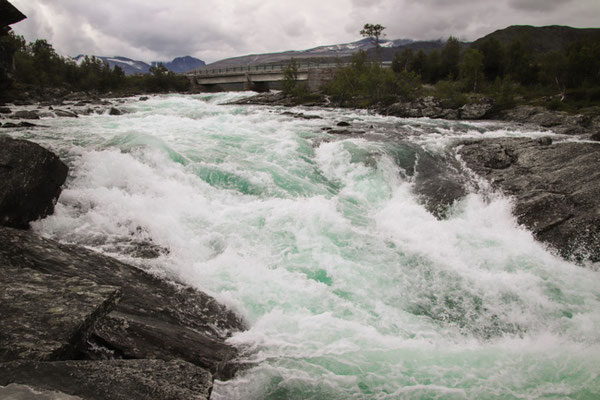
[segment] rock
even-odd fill
[[[77,118],[78,116],[77,114],[71,111],[63,110],[61,109],[60,109],[53,110],[57,117],[62,117]]]
[[[114,107],[111,107],[109,111],[109,115],[118,116],[123,114],[122,111]]]
[[[565,122],[567,114],[563,112],[543,111],[545,112],[538,113],[530,117],[527,122],[533,123],[539,125],[543,127],[550,127],[557,126]]]
[[[149,97],[147,96],[142,96],[137,100],[141,101],[145,101],[149,100]]]
[[[595,141],[600,141],[600,132],[597,132],[595,133],[590,136],[590,140]]]
[[[459,115],[461,119],[473,120],[485,118],[490,111],[492,110],[493,106],[492,102],[488,100],[483,100],[463,105],[459,110]]]
[[[543,146],[548,146],[552,144],[553,142],[552,138],[550,137],[543,137],[538,139],[537,138],[537,143]]]
[[[349,127],[351,124],[345,121],[341,121],[337,123],[336,126],[341,127]]]
[[[600,261],[600,146],[594,143],[570,142],[550,144],[539,139],[515,138],[497,138],[465,143],[460,150],[461,157],[469,167],[478,174],[486,178],[496,187],[515,198],[516,204],[515,213],[519,222],[531,230],[536,238],[556,249],[563,257],[577,261],[590,260],[594,262]]]
[[[415,148],[414,185],[414,189],[427,210],[438,218],[444,218],[447,214],[449,207],[457,200],[466,195],[465,184],[465,179],[461,171],[461,167],[455,158],[448,154],[445,155],[428,152],[422,149]]]
[[[29,122],[23,121],[22,121],[17,124],[11,122],[7,122],[2,125],[3,128],[23,128],[38,127],[41,125],[37,125]]]
[[[99,285],[89,280],[78,277],[63,277],[42,273],[26,267],[11,267],[3,265],[0,269],[0,312],[3,328],[0,332],[0,361],[25,360],[62,360],[72,358],[84,347],[97,321],[111,311],[120,297],[120,292],[117,287]]]
[[[68,168],[56,155],[34,143],[23,140],[19,140],[4,136],[0,136],[0,187],[0,225],[20,228],[28,228],[29,222],[47,216],[53,212],[54,204],[60,193],[61,187],[67,176]]]
[[[209,372],[190,363],[179,360],[168,361],[141,359],[143,360],[67,361],[43,362],[27,361],[0,363],[0,386],[15,383],[26,385],[45,390],[57,391],[86,400],[145,400],[149,399],[172,400],[192,400],[209,399],[212,389],[212,378]]]
[[[0,114],[9,114],[11,113],[11,109],[8,107],[0,106]]]
[[[73,106],[80,107],[84,107],[92,103],[92,101],[90,100],[82,100],[84,101],[79,101],[74,104],[73,105]]]
[[[81,247],[61,244],[40,237],[32,232],[0,227],[0,265],[15,268],[29,268],[41,273],[67,278],[76,277],[94,282],[99,285],[119,287],[124,296],[111,313],[98,323],[89,340],[95,344],[83,352],[88,359],[112,357],[117,358],[155,358],[168,360],[180,358],[209,370],[219,379],[229,379],[239,367],[235,361],[239,350],[225,342],[232,332],[245,329],[245,325],[237,315],[218,303],[211,297],[194,289],[155,277],[139,269]]]
[[[23,111],[17,111],[10,115],[10,118],[17,119],[40,119],[39,115],[37,111],[25,111],[21,110]]]

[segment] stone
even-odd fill
[[[0,187],[0,225],[26,229],[30,222],[46,216],[53,212],[55,202],[61,192],[61,187],[67,176],[68,168],[55,154],[34,143],[5,136],[0,136]]]
[[[118,116],[123,114],[122,111],[114,107],[111,107],[109,111],[109,115]]]
[[[87,400],[145,400],[149,399],[172,400],[204,400],[209,398],[212,390],[212,377],[209,372],[190,363],[180,360],[165,361],[161,360],[139,359],[141,360],[114,360],[94,361],[80,360],[45,362],[27,361],[0,363],[0,385],[18,384],[31,386],[37,389],[56,391]]]
[[[3,266],[0,270],[0,318],[2,322],[0,333],[0,361],[25,360],[61,360],[75,357],[86,345],[88,339],[97,322],[113,309],[121,294],[117,287],[99,285],[89,280],[78,277],[64,277],[42,273],[29,268]]]
[[[479,101],[463,105],[459,110],[459,115],[461,119],[472,120],[480,119],[485,118],[488,114],[493,108],[492,102],[488,100]]]
[[[20,110],[22,111],[17,111],[10,115],[10,118],[17,119],[40,119],[39,115],[37,111],[26,111]]]
[[[595,133],[590,136],[590,140],[595,141],[600,141],[600,132],[597,132]]]
[[[142,96],[137,100],[141,101],[145,101],[149,100],[149,97],[147,96]]]
[[[10,108],[8,107],[0,106],[0,114],[10,114],[12,112]]]
[[[337,123],[336,126],[341,127],[349,127],[351,124],[345,121],[341,121]]]
[[[57,109],[53,111],[57,117],[62,117],[77,118],[78,116],[77,114],[71,111],[64,110],[60,109]]]
[[[95,344],[85,351],[85,358],[106,358],[107,354],[114,358],[153,358],[169,360],[179,358],[207,369],[220,380],[231,378],[239,366],[236,362],[239,350],[224,342],[233,332],[245,329],[245,324],[236,314],[218,303],[211,297],[197,290],[153,276],[139,269],[81,247],[62,244],[40,237],[32,232],[0,227],[0,265],[15,268],[29,268],[41,273],[68,278],[77,277],[94,282],[99,285],[118,287],[124,295],[113,311],[97,323],[89,341]]]
[[[555,249],[565,258],[577,261],[600,262],[600,146],[595,143],[584,142],[540,143],[539,139],[517,138],[495,138],[463,143],[459,154],[469,168],[515,199],[516,205],[514,210],[518,221],[532,231],[535,237]]]

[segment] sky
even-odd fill
[[[103,56],[123,56],[142,61],[167,61],[179,56],[192,55],[209,63],[230,57],[288,50],[301,50],[323,45],[352,42],[361,39],[359,32],[365,23],[381,24],[386,27],[384,32],[389,39],[408,38],[418,40],[446,38],[451,35],[470,41],[511,25],[567,25],[577,27],[600,27],[600,0],[167,0],[9,0],[29,18],[13,26],[14,31],[29,41],[46,38],[60,54],[66,56],[85,54]]]

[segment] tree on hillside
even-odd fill
[[[480,51],[470,48],[465,52],[462,63],[460,65],[460,76],[465,82],[466,87],[467,87],[474,92],[477,92],[478,84],[482,78],[484,66],[483,62],[484,56]]]
[[[376,48],[378,58],[381,58],[380,53],[380,45],[379,41],[381,36],[385,36],[382,31],[387,28],[379,24],[372,24],[366,23],[360,33],[363,37],[370,38],[373,42]]]
[[[458,76],[459,72],[460,50],[460,43],[458,39],[450,35],[441,53],[442,63],[442,72],[444,78],[448,78],[455,80]]]

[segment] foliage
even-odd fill
[[[383,34],[383,30],[387,29],[379,24],[372,24],[366,23],[360,33],[363,37],[372,38],[374,44],[378,49],[380,46],[379,39]]]
[[[468,102],[467,96],[462,92],[460,83],[455,81],[449,80],[441,80],[436,83],[435,88],[435,97],[439,98],[443,106],[447,108],[458,108],[462,106]]]
[[[336,74],[334,78],[325,88],[326,93],[330,95],[334,101],[343,106],[368,106],[376,104],[387,104],[396,101],[398,97],[406,99],[413,98],[419,93],[420,83],[416,74],[403,70],[396,73],[391,69],[382,67],[379,63],[374,63],[369,61],[364,51],[360,51],[352,57],[351,65],[340,69]]]
[[[484,57],[482,53],[475,49],[468,49],[464,54],[462,63],[460,65],[460,78],[464,81],[466,89],[475,92],[478,90],[478,84],[482,78],[484,66],[483,61]]]
[[[116,66],[112,68],[106,63],[95,57],[85,57],[82,62],[78,65],[70,59],[59,56],[50,43],[45,40],[38,40],[27,44],[22,36],[18,36],[12,33],[0,39],[0,50],[8,48],[13,49],[14,57],[14,74],[12,84],[12,90],[60,88],[68,90],[100,93],[115,92],[127,93],[146,92],[183,91],[188,90],[190,83],[186,77],[177,75],[169,71],[162,65],[152,67],[149,75],[126,76],[122,68]]]

